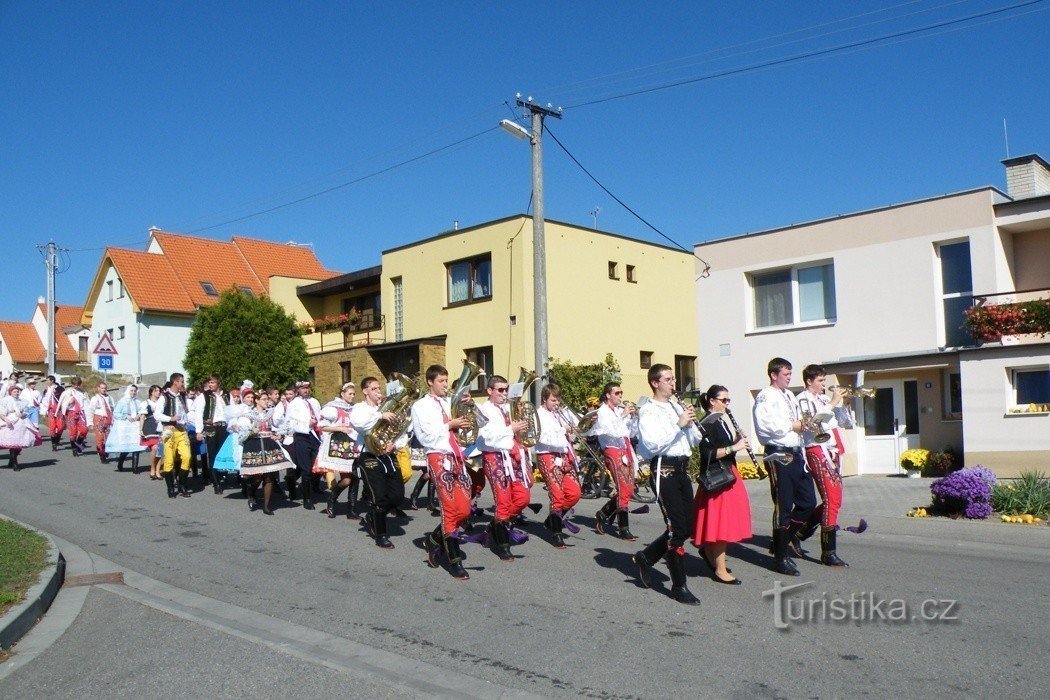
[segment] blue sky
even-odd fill
[[[1004,116],[1013,155],[1036,151],[1050,158],[1050,80],[1040,48],[1050,34],[1050,1],[934,31],[942,33],[587,106],[572,106],[607,95],[715,73],[1015,4],[1009,0],[961,0],[721,3],[533,2],[90,3],[7,1],[0,3],[0,234],[7,254],[0,318],[26,321],[46,279],[36,244],[52,239],[68,249],[57,284],[59,302],[81,304],[107,244],[142,249],[150,226],[226,239],[232,234],[313,243],[322,263],[344,272],[378,264],[381,250],[446,230],[525,211],[530,189],[529,147],[496,129],[434,156],[296,205],[231,224],[222,223],[339,185],[491,128],[513,113],[504,103],[518,91],[566,107],[564,119],[548,124],[575,156],[618,196],[683,245],[988,184],[1004,187]],[[587,226],[597,205],[599,228],[649,240],[662,241],[600,190],[547,138],[546,216]]]

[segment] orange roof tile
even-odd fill
[[[118,248],[108,248],[105,254],[115,266],[133,302],[141,309],[193,313],[196,307],[169,263],[166,255],[155,254]]]
[[[22,322],[0,321],[0,336],[6,345],[6,349],[15,363],[43,363],[45,359],[45,349],[32,323],[28,322]],[[64,339],[65,345],[69,345],[68,341]]]
[[[249,238],[234,236],[231,241],[268,291],[269,277],[277,275],[317,280],[319,281],[331,277],[332,273],[324,268],[310,247],[277,243]]]
[[[158,231],[153,231],[152,235],[156,239],[186,292],[196,306],[206,306],[215,303],[217,297],[207,294],[200,282],[210,283],[219,294],[235,286],[250,288],[256,296],[266,293],[265,286],[235,246],[231,243]]]

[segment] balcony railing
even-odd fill
[[[978,295],[974,295],[974,304],[966,313],[965,326],[971,331],[978,342],[997,342],[1004,336],[1031,334],[1044,336],[1050,333],[1050,288],[1043,288]]]
[[[343,324],[335,328],[327,328],[323,330],[304,330],[304,339],[306,343],[308,352],[315,353],[361,346],[385,342],[384,321],[385,317],[381,314],[375,314],[372,309],[361,313],[357,319]]]

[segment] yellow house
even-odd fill
[[[529,216],[517,215],[467,228],[454,230],[382,252],[382,265],[296,288],[305,319],[330,317],[356,310],[356,318],[336,329],[307,335],[318,393],[327,398],[343,380],[357,381],[370,374],[383,377],[393,371],[415,375],[432,362],[444,363],[455,378],[465,357],[479,363],[488,374],[501,374],[515,382],[521,367],[533,370],[532,227]],[[692,253],[547,219],[546,230],[549,353],[552,357],[580,364],[598,363],[610,352],[619,362],[626,395],[632,399],[649,394],[644,377],[651,363],[672,365],[682,388],[693,388],[697,353],[695,277],[696,269]]]

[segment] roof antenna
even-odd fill
[[[1006,152],[1006,157],[1010,159],[1010,153],[1008,137],[1007,121],[1004,116],[1003,121],[1004,136]]]

